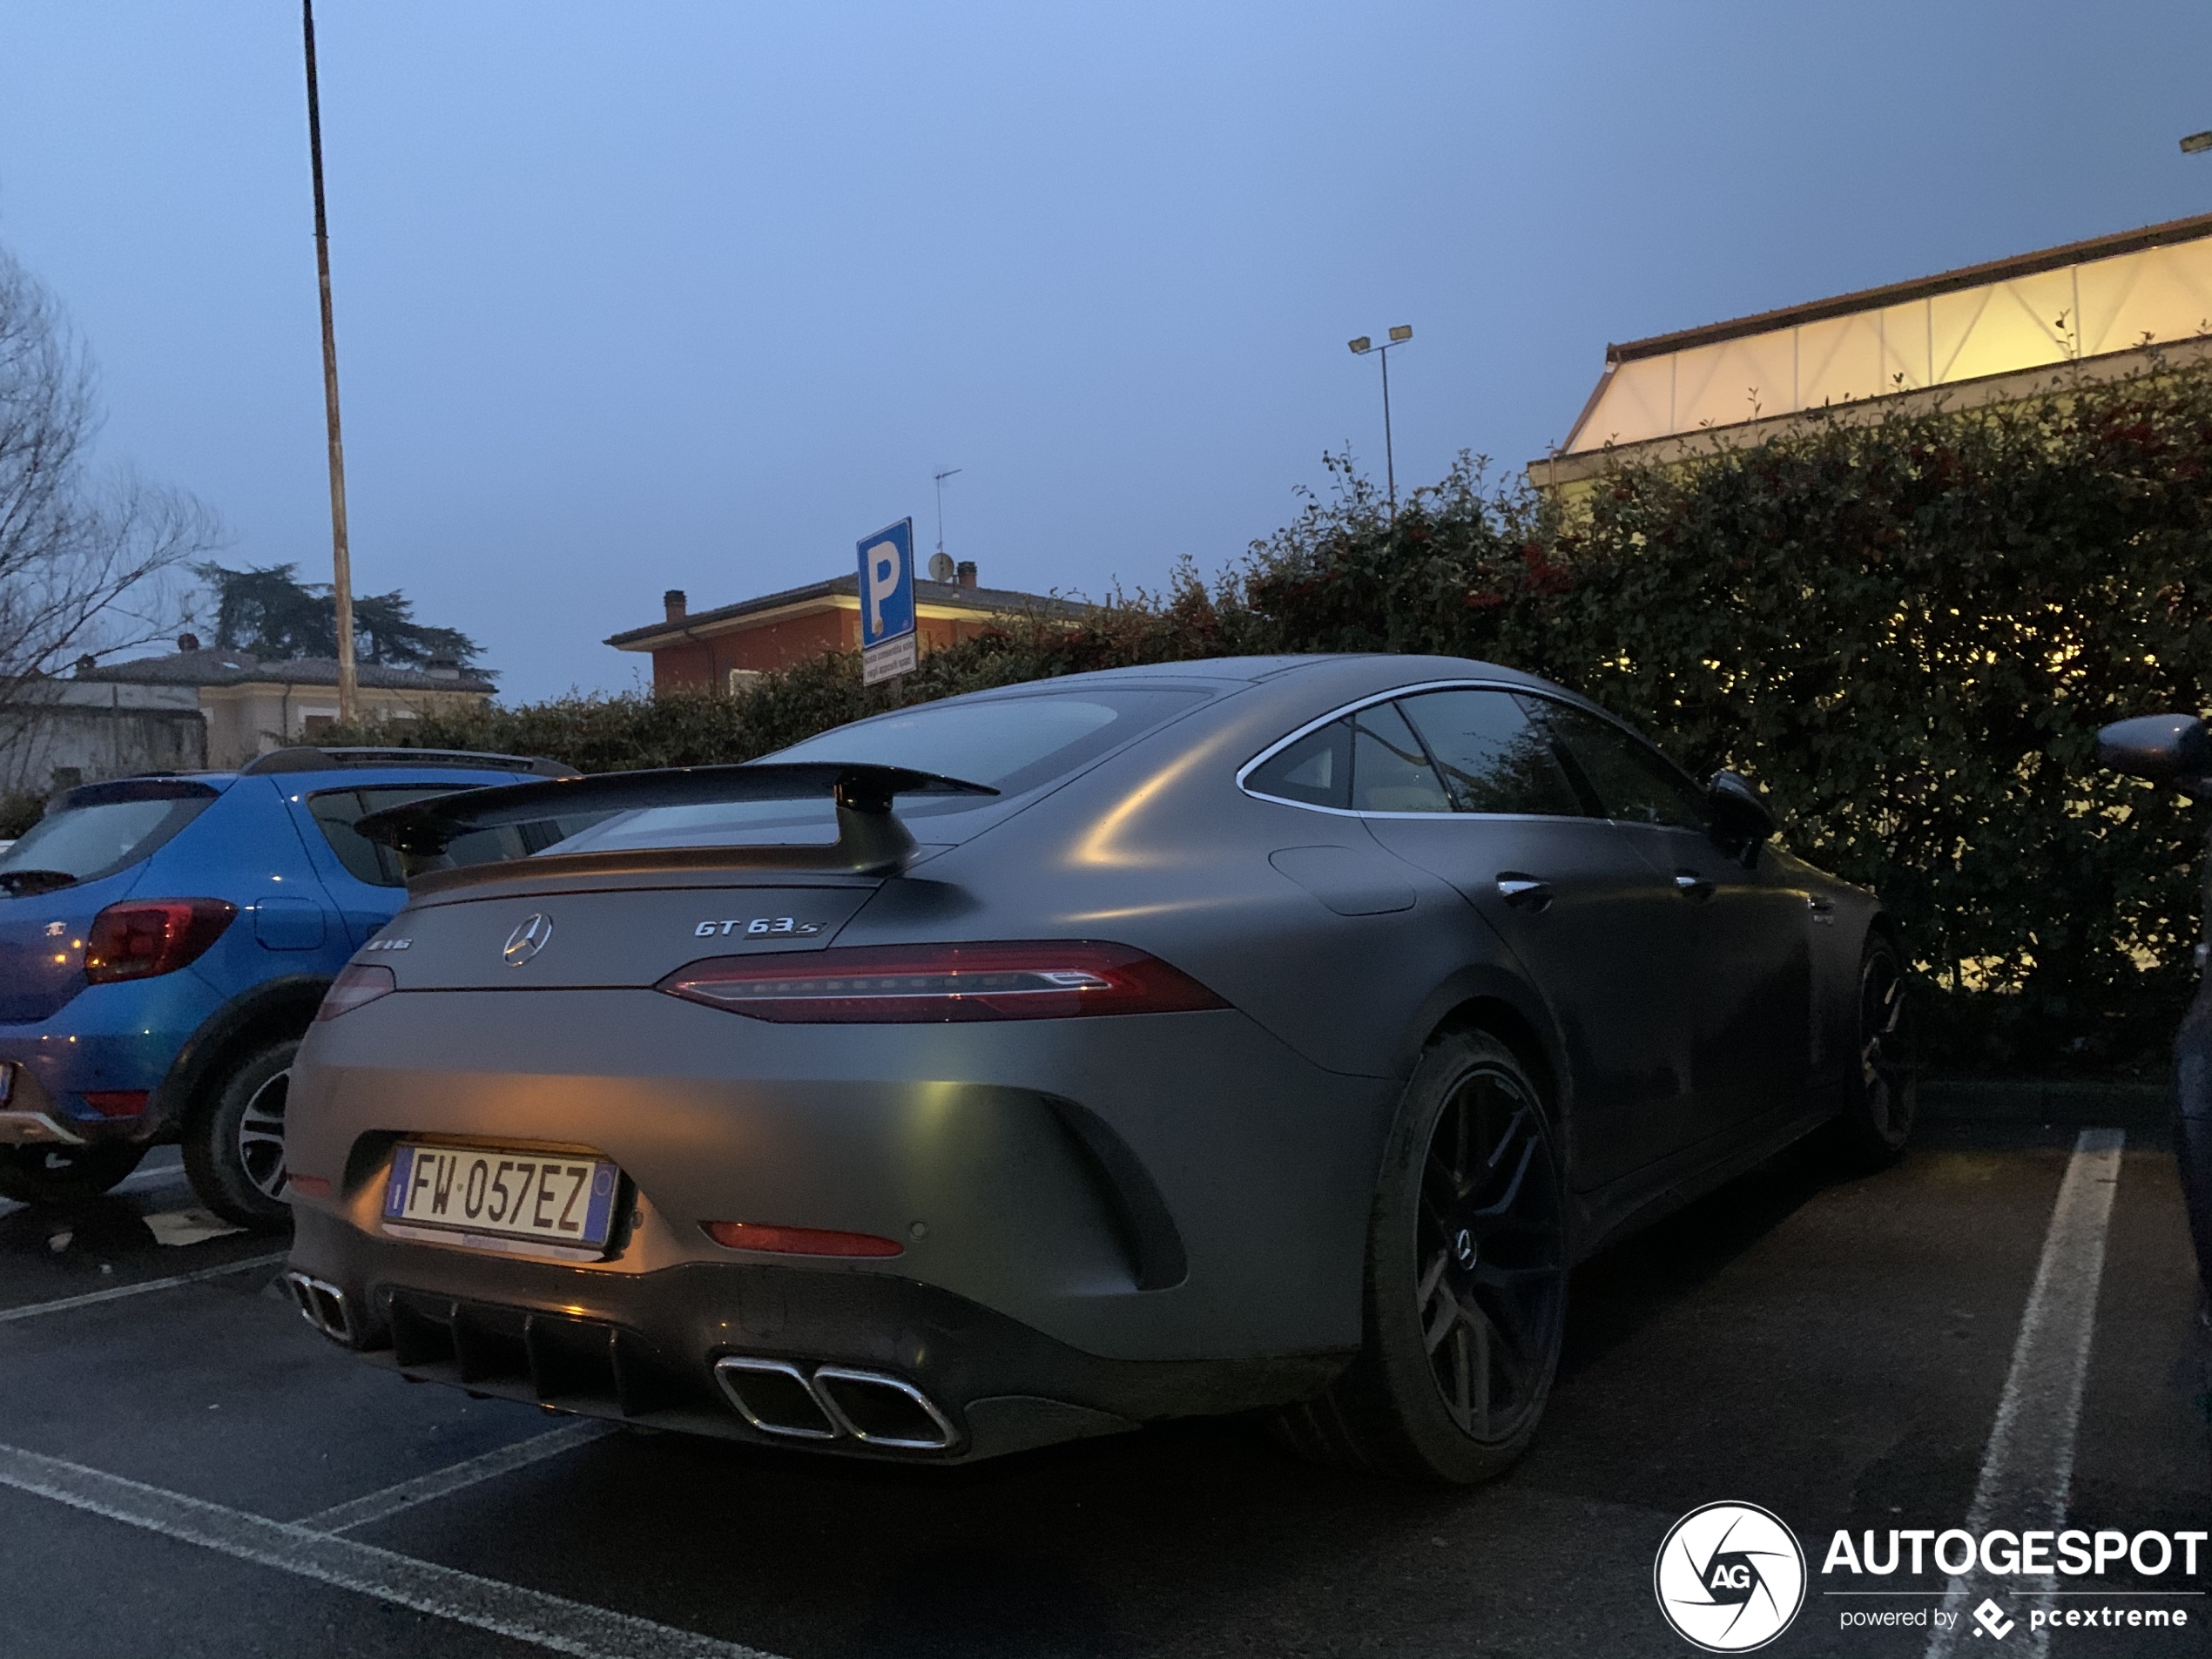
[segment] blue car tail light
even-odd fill
[[[94,984],[152,977],[180,969],[203,954],[238,915],[238,907],[224,900],[198,898],[128,901],[109,906],[98,914],[87,934],[83,961],[86,981]]]
[[[1127,946],[1103,942],[1045,941],[902,946],[708,958],[665,976],[654,988],[691,1001],[774,1022],[892,1023],[996,1021],[1210,1009],[1229,1006],[1211,990],[1165,962]]]

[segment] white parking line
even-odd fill
[[[304,1530],[335,1534],[380,1520],[563,1453],[614,1432],[611,1425],[591,1420],[567,1425],[331,1507],[293,1523]]]
[[[774,1659],[760,1650],[527,1589],[298,1526],[275,1521],[22,1449],[0,1445],[0,1484],[239,1559],[355,1592],[582,1659]]]
[[[2121,1164],[2124,1134],[2116,1129],[2082,1130],[2058,1195],[1964,1528],[1979,1537],[1999,1518],[2013,1528],[2059,1528],[2064,1527],[2110,1217]],[[1961,1627],[1979,1637],[1970,1612],[1991,1590],[1978,1571],[1950,1580],[1943,1605],[1951,1622],[1932,1633],[1925,1659],[1947,1659],[1959,1644]],[[2048,1650],[2049,1629],[2029,1622],[2020,1652],[2028,1659],[2038,1659]],[[2005,1604],[2007,1615],[2027,1610],[2018,1600]],[[2054,1585],[2031,1581],[2029,1587],[2047,1595]]]
[[[278,1251],[193,1271],[62,1298],[0,1309],[0,1323],[14,1322],[153,1292],[281,1264],[287,1253]]]

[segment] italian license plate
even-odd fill
[[[619,1173],[614,1163],[583,1157],[502,1149],[402,1143],[396,1149],[382,1211],[387,1224],[446,1230],[492,1241],[520,1241],[577,1249],[604,1247],[610,1231]]]

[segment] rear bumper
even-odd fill
[[[1125,1361],[1089,1355],[949,1291],[886,1274],[741,1262],[691,1263],[633,1277],[596,1274],[501,1256],[463,1256],[369,1236],[334,1217],[303,1208],[298,1212],[293,1268],[313,1282],[311,1322],[370,1359],[410,1377],[592,1417],[751,1442],[846,1454],[942,1462],[970,1461],[1074,1438],[1120,1432],[1163,1417],[1237,1412],[1306,1398],[1325,1385],[1351,1356],[1339,1352],[1224,1360]],[[717,1361],[734,1358],[745,1366],[814,1379],[825,1366],[912,1386],[946,1427],[941,1446],[883,1444],[836,1413],[808,1418],[772,1407],[765,1424],[717,1380]]]
[[[1167,1415],[1240,1410],[1311,1393],[1359,1345],[1366,1227],[1394,1086],[1321,1071],[1236,1011],[936,1026],[792,1026],[762,1023],[649,991],[399,992],[312,1029],[292,1076],[287,1142],[293,1175],[329,1190],[294,1197],[295,1268],[333,1288],[354,1312],[347,1339],[414,1373],[577,1410],[747,1438],[747,1425],[713,1385],[712,1361],[729,1354],[867,1369],[921,1386],[959,1427],[960,1455],[977,1455]],[[386,1232],[380,1211],[396,1143],[414,1137],[606,1157],[625,1177],[609,1255],[589,1262],[523,1258]],[[866,1234],[896,1244],[895,1256],[837,1261],[724,1247],[704,1231],[711,1220]],[[585,1349],[594,1385],[578,1392],[572,1375]]]
[[[720,1221],[862,1233],[896,1242],[900,1254],[837,1271],[886,1274],[940,1287],[1084,1352],[1122,1359],[1229,1359],[1357,1347],[1366,1226],[1394,1086],[1321,1071],[1235,1011],[939,1026],[770,1025],[649,991],[399,992],[311,1029],[292,1076],[286,1130],[290,1169],[330,1192],[293,1201],[383,1239],[379,1203],[395,1143],[408,1136],[604,1156],[625,1173],[635,1218],[608,1259],[574,1269],[583,1280],[637,1277],[691,1263],[792,1260],[713,1244],[702,1224]],[[466,1294],[475,1252],[419,1243],[419,1286]]]
[[[159,1092],[181,1049],[223,1001],[219,993],[189,968],[153,980],[88,987],[46,1020],[0,1024],[0,1066],[13,1066],[9,1110],[36,1110],[79,1142],[151,1139],[166,1127],[159,1110]],[[145,1096],[140,1110],[123,1113],[95,1108],[86,1096],[136,1094]],[[28,1134],[0,1119],[0,1143],[28,1143],[43,1134],[34,1127]]]

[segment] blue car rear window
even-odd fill
[[[212,787],[185,779],[147,779],[87,786],[70,793],[0,856],[0,874],[48,871],[81,882],[112,873],[147,857],[200,813],[218,794]]]

